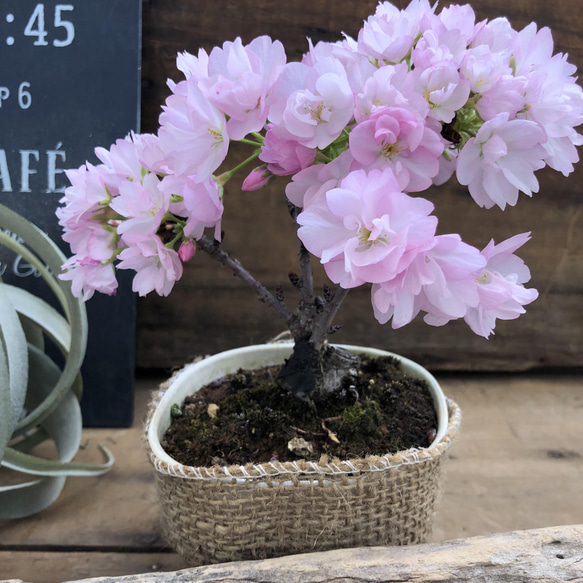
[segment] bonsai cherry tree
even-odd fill
[[[287,62],[283,44],[264,35],[246,45],[238,38],[212,50],[178,54],[177,65],[185,79],[169,83],[171,94],[162,110],[158,134],[131,134],[108,148],[96,148],[97,164],[88,163],[66,173],[71,183],[57,213],[73,255],[64,265],[63,280],[71,280],[73,293],[89,299],[94,292],[116,293],[116,270],[134,270],[133,290],[143,296],[152,291],[167,297],[196,252],[205,252],[241,277],[287,325],[295,342],[294,353],[281,372],[281,380],[299,397],[334,388],[357,357],[327,345],[336,312],[350,289],[370,284],[373,313],[379,322],[399,329],[421,314],[427,324],[438,327],[461,317],[475,333],[488,338],[498,319],[516,319],[537,296],[537,291],[524,285],[530,280],[529,269],[515,253],[531,236],[527,232],[502,242],[491,241],[481,250],[464,242],[458,234],[438,234],[433,203],[422,195],[431,187],[455,178],[481,208],[515,206],[521,193],[530,197],[540,189],[535,173],[547,165],[567,176],[573,169],[583,137],[574,129],[583,122],[583,94],[565,54],[553,54],[552,32],[533,23],[517,32],[505,18],[477,22],[471,6],[450,6],[439,11],[426,0],[414,0],[403,11],[386,1],[365,21],[356,38],[311,44],[300,62]],[[284,191],[299,241],[299,275],[289,275],[298,292],[297,307],[289,308],[280,292],[268,290],[221,246],[221,219],[229,198],[224,186],[239,172],[246,172],[242,190],[259,190],[277,176],[289,177]],[[313,289],[311,257],[319,259],[335,288]],[[234,141],[249,146],[249,157],[240,164],[229,163],[229,147]]]

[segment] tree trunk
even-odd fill
[[[299,399],[308,400],[317,395],[323,397],[338,388],[346,375],[356,372],[360,364],[360,358],[344,349],[326,344],[322,344],[319,349],[310,340],[304,339],[295,340],[293,353],[283,366],[278,377],[281,383],[293,394]]]

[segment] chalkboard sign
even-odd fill
[[[70,0],[66,3],[25,0],[1,0],[0,12],[0,202],[18,211],[48,233],[68,256],[70,252],[67,245],[61,242],[61,231],[54,212],[68,183],[63,169],[79,167],[87,159],[98,164],[93,152],[96,146],[108,146],[116,140],[139,128],[141,13],[141,0]],[[88,302],[89,330],[88,350],[83,367],[84,393],[82,405],[85,426],[127,426],[132,422],[135,343],[135,300],[130,281],[122,276],[116,297],[95,296]],[[42,284],[31,268],[18,258],[3,256],[0,268],[4,281],[25,287],[34,293],[43,293]]]

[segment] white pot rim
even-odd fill
[[[173,468],[168,473],[191,477],[186,470],[194,468],[182,465],[167,454],[161,446],[161,441],[171,422],[170,410],[174,403],[182,403],[185,398],[213,380],[225,375],[235,372],[241,368],[252,369],[281,363],[292,353],[293,343],[289,342],[245,346],[222,352],[186,366],[172,377],[167,387],[161,395],[149,417],[146,433],[151,459],[156,469]],[[419,364],[407,358],[385,350],[361,346],[341,344],[337,345],[353,352],[373,356],[392,356],[399,360],[404,372],[426,381],[432,396],[438,420],[437,435],[427,450],[446,449],[450,446],[442,447],[448,431],[448,403],[435,377]],[[313,462],[303,462],[309,466],[319,467]],[[240,465],[239,469],[246,475],[247,471]],[[414,460],[405,463],[418,463]]]

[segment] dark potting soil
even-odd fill
[[[389,357],[373,359],[363,356],[359,372],[345,380],[340,388],[323,400],[305,401],[295,398],[277,383],[278,365],[253,371],[242,370],[217,380],[201,389],[182,403],[173,405],[173,419],[161,444],[169,455],[183,464],[192,466],[235,465],[304,459],[317,462],[324,455],[333,458],[347,459],[372,455],[383,455],[414,447],[427,447],[433,440],[437,427],[437,419],[431,396],[425,382],[405,375],[400,369],[397,361]]]

